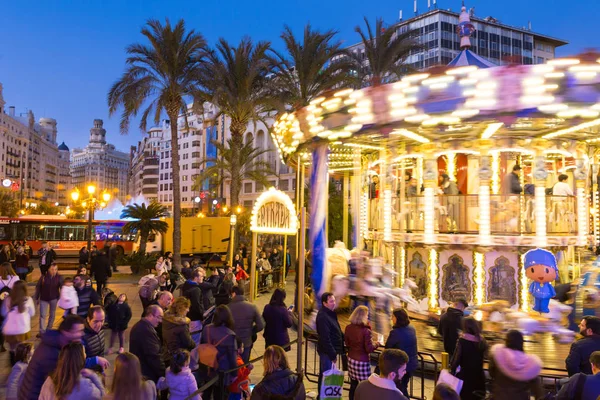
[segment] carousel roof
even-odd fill
[[[495,67],[496,65],[472,52],[468,48],[461,51],[448,65],[450,67],[454,67],[475,66],[479,68],[484,68]]]

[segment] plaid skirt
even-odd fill
[[[350,378],[356,380],[360,381],[367,380],[371,374],[371,367],[370,362],[366,362],[358,361],[348,358],[348,374]]]

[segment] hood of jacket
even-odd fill
[[[170,312],[171,311],[167,311],[164,315],[163,320],[163,325],[167,330],[169,327],[169,325],[174,325],[178,326],[183,325],[188,325],[190,322],[189,318],[188,318],[184,316],[179,316]],[[167,324],[164,323],[166,322]]]
[[[490,353],[498,369],[505,375],[514,380],[522,382],[530,381],[538,376],[542,367],[542,362],[538,356],[529,354],[516,350],[506,348],[503,344],[496,344],[490,348]]]
[[[284,370],[278,370],[264,377],[263,381],[261,382],[264,386],[265,390],[272,395],[290,396],[293,395],[295,396],[300,387],[299,382],[299,376],[290,370],[286,369]]]

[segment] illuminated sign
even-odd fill
[[[271,187],[258,198],[253,209],[250,223],[252,232],[259,233],[291,235],[296,235],[298,228],[298,220],[294,204],[288,195],[283,192]]]

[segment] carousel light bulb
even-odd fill
[[[479,305],[483,304],[484,300],[484,283],[485,279],[484,262],[484,253],[474,252],[474,272],[475,294],[475,304]]]
[[[434,309],[438,307],[438,277],[437,258],[437,254],[436,250],[432,248],[429,252],[429,308]]]
[[[386,189],[383,194],[384,196],[383,200],[383,204],[384,210],[383,208],[384,219],[383,223],[384,227],[384,241],[392,241],[392,192],[390,189]]]
[[[578,232],[577,241],[579,246],[583,246],[587,245],[588,225],[587,226],[588,221],[587,212],[588,202],[586,198],[586,194],[584,188],[577,187],[577,208],[578,214],[577,218],[578,226]]]
[[[490,188],[487,184],[485,185],[480,185],[479,190],[479,236],[481,244],[485,246],[491,245],[491,225],[490,202]]]
[[[401,288],[404,284],[406,272],[406,250],[404,247],[400,247],[399,256],[399,285]]]
[[[521,287],[521,310],[525,312],[529,311],[529,292],[528,287],[529,289],[528,279],[526,275],[525,270],[523,267],[524,261],[524,255],[521,255],[520,258],[521,262],[519,264],[520,277]]]

